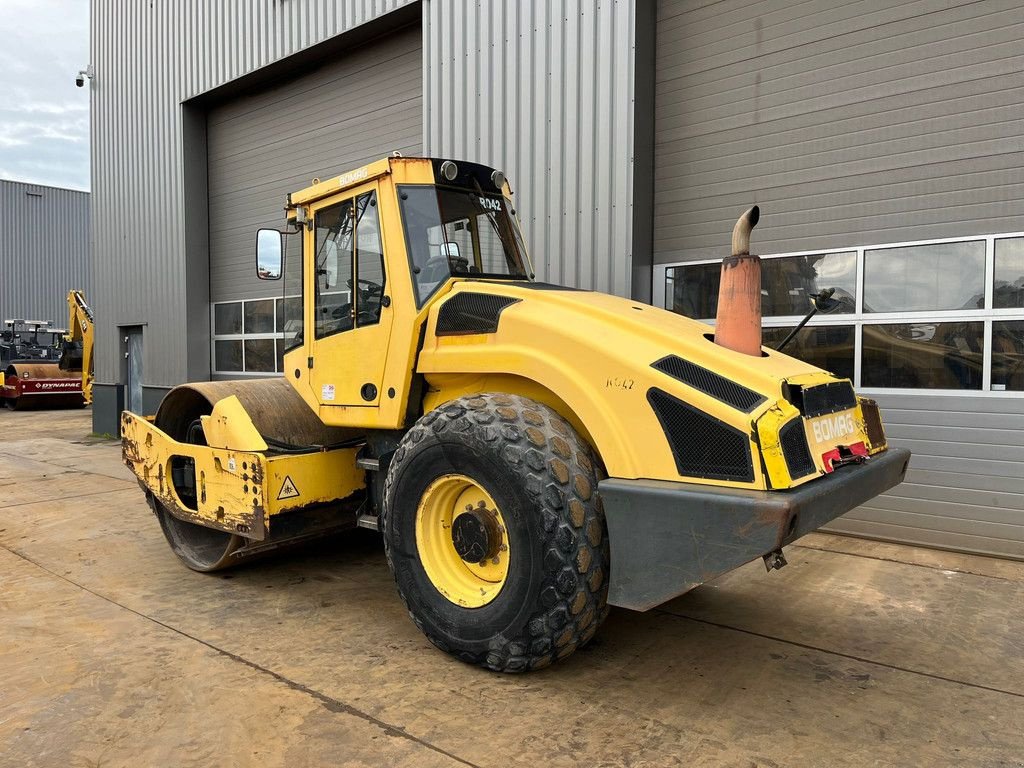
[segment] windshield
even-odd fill
[[[443,186],[401,186],[399,190],[408,251],[420,306],[450,276],[529,279],[529,266],[518,227],[509,209],[507,200],[500,195]]]

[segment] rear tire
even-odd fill
[[[388,468],[381,519],[386,555],[401,596],[413,620],[435,646],[465,661],[497,671],[517,672],[540,668],[566,657],[589,641],[607,614],[608,545],[601,499],[596,490],[600,472],[592,449],[561,416],[546,406],[522,397],[504,394],[484,394],[457,399],[423,416],[403,438]],[[447,595],[467,594],[437,581],[438,568],[424,568],[423,554],[435,558],[438,544],[428,545],[416,523],[436,496],[437,485],[452,477],[472,481],[495,503],[503,542],[507,542],[507,568],[496,594],[483,598],[484,604],[468,607]]]

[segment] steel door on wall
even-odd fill
[[[125,408],[134,413],[143,414],[143,396],[142,387],[143,365],[143,330],[141,326],[121,327],[124,361],[122,368],[122,378],[125,388]]]

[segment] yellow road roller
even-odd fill
[[[760,344],[760,261],[748,251],[757,208],[742,215],[733,234],[733,255],[723,262],[718,318],[715,328],[633,300],[535,281],[516,218],[511,187],[501,171],[466,161],[392,156],[288,195],[284,229],[256,232],[256,272],[261,279],[282,281],[282,296],[301,295],[284,321],[283,379],[189,383],[170,390],[153,417],[124,412],[121,423],[124,461],[136,475],[174,553],[194,571],[214,571],[288,544],[359,526],[381,531],[388,564],[413,620],[434,645],[466,662],[506,672],[540,669],[590,641],[612,605],[644,611],[758,557],[772,568],[784,564],[781,547],[901,482],[910,453],[888,447],[876,403],[856,395],[850,382]]]

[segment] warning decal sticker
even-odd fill
[[[277,500],[281,500],[298,497],[300,494],[294,483],[289,476],[286,476],[279,493],[277,496]]]

